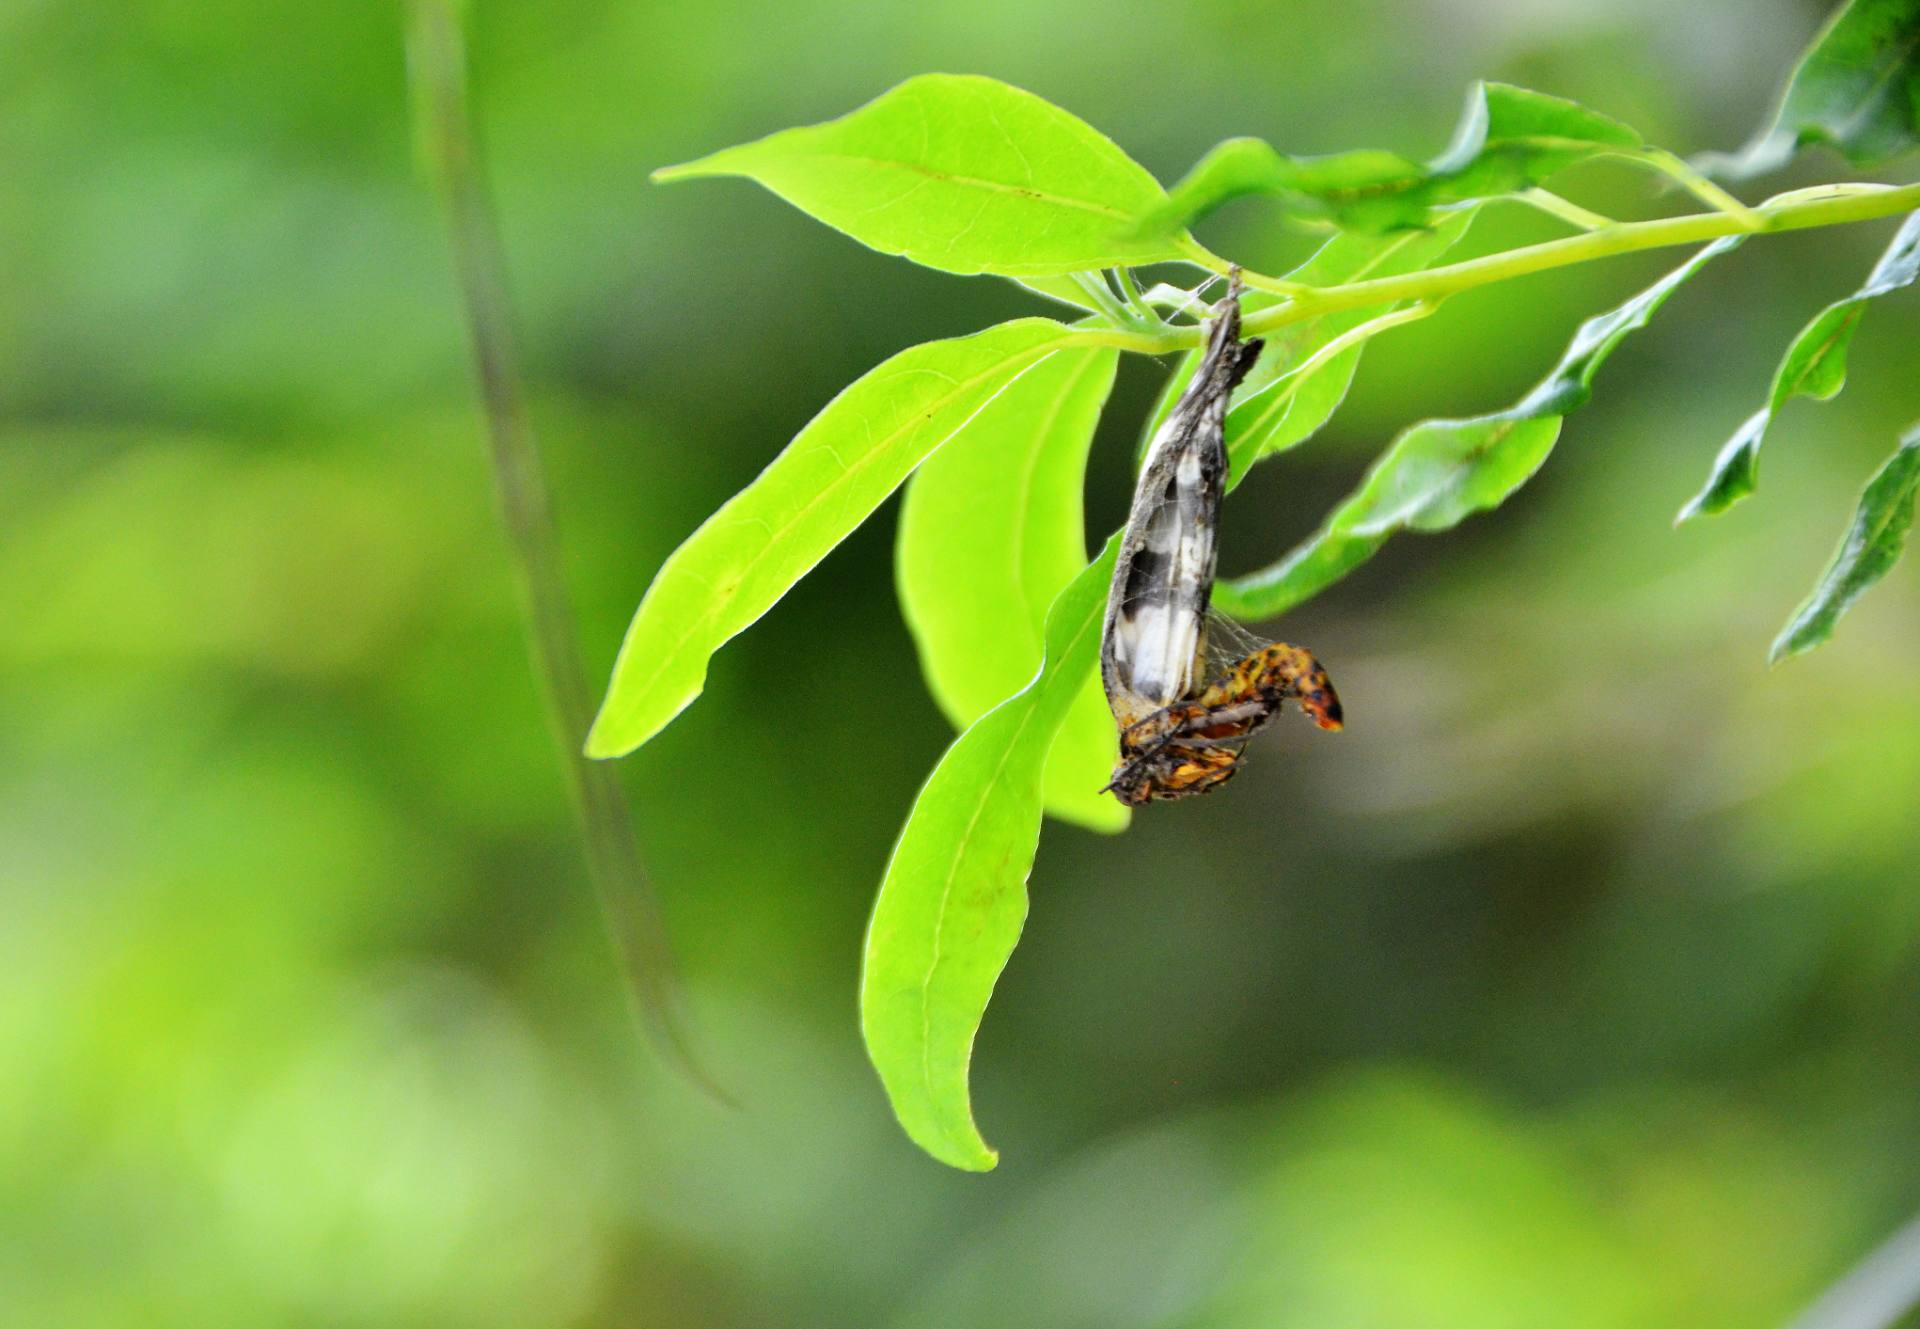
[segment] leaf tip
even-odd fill
[[[633,750],[633,746],[625,744],[611,732],[612,726],[605,723],[605,711],[596,720],[590,729],[582,750],[587,759],[604,760],[621,757]]]
[[[940,1161],[960,1171],[982,1174],[996,1170],[1000,1153],[977,1138],[964,1153],[940,1153],[933,1155]]]
[[[703,170],[703,164],[710,158],[701,158],[696,160],[655,168],[649,175],[650,182],[657,184],[671,183],[708,173]]]
[[[590,727],[582,751],[589,759],[602,760],[625,757],[651,740],[697,695],[696,691],[665,712],[637,710],[620,698],[620,705],[611,695],[603,704]]]

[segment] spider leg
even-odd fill
[[[1178,732],[1185,734],[1193,733],[1227,724],[1237,724],[1247,720],[1264,720],[1270,712],[1270,707],[1264,700],[1254,699],[1200,711],[1184,719],[1178,727]]]

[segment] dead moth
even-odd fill
[[[1240,340],[1240,279],[1235,271],[1226,296],[1212,311],[1203,359],[1147,449],[1115,567],[1103,626],[1101,666],[1104,689],[1119,728],[1120,761],[1107,788],[1128,805],[1207,792],[1232,776],[1247,739],[1292,696],[1324,730],[1341,727],[1340,704],[1324,671],[1309,651],[1281,643],[1263,644],[1208,610],[1215,570],[1217,517],[1227,475],[1224,425],[1229,396],[1257,359],[1263,343]],[[1222,643],[1244,651],[1242,658],[1218,657]]]

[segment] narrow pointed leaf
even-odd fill
[[[1424,165],[1390,151],[1364,150],[1319,157],[1290,156],[1253,137],[1229,140],[1208,153],[1141,225],[1142,236],[1174,236],[1201,216],[1231,199],[1249,196],[1273,196],[1294,216],[1332,221],[1346,230],[1376,232],[1427,225],[1436,206],[1511,193],[1534,185],[1566,167],[1602,154],[1639,152],[1645,143],[1631,127],[1565,100],[1505,84],[1476,83],[1449,148]]]
[[[649,588],[621,647],[605,701],[589,737],[587,751],[598,758],[622,755],[645,743],[700,693],[712,652],[757,620],[896,489],[911,471],[1019,375],[1072,335],[1066,327],[1042,318],[1005,323],[970,336],[923,344],[897,354],[846,388],[820,412],[751,484],[720,508],[669,557]]]
[[[1149,238],[1138,235],[1139,220],[1164,202],[1165,193],[1151,175],[1088,123],[1030,93],[989,78],[938,74],[915,77],[838,120],[789,130],[654,173],[661,182],[704,176],[740,176],[753,179],[807,213],[874,249],[948,272],[1044,275],[1152,262],[1180,255],[1178,227]]]
[[[1796,397],[1829,400],[1844,387],[1850,342],[1870,300],[1912,284],[1920,274],[1920,213],[1911,214],[1860,289],[1854,295],[1827,306],[1796,335],[1777,368],[1766,405],[1749,417],[1719,452],[1704,488],[1680,510],[1675,522],[1722,512],[1752,493],[1757,483],[1759,452],[1772,421],[1786,403]]]
[[[1114,377],[1118,353],[1101,348],[1055,351],[999,395],[918,470],[907,487],[898,536],[897,575],[900,600],[931,690],[956,729],[963,729],[1030,681],[1041,661],[1046,616],[1056,594],[1087,566],[1082,491],[1088,449]],[[1100,791],[1113,759],[1115,730],[1095,673],[1089,669],[1082,698],[1071,709],[1051,752],[1045,785],[1047,811],[1088,828],[1112,832],[1128,825],[1127,809]]]
[[[1097,662],[1100,625],[1118,537],[1060,593],[1047,621],[1045,660],[1030,684],[979,719],[950,745],[917,798],[887,868],[869,925],[862,973],[861,1020],[866,1047],[903,1129],[930,1155],[959,1169],[988,1170],[998,1159],[975,1125],[968,1088],[973,1044],[989,998],[1021,931],[1027,911],[1026,887],[1041,824],[1043,772],[1050,747]]]
[[[1733,154],[1712,154],[1701,161],[1702,168],[1727,178],[1747,178],[1780,169],[1805,145],[1826,144],[1856,167],[1871,167],[1913,149],[1920,141],[1920,0],[1849,0],[1822,29],[1789,78],[1771,123],[1743,148]]]
[[[1470,515],[1496,507],[1536,473],[1557,440],[1564,414],[1589,400],[1594,374],[1630,332],[1643,326],[1672,293],[1708,261],[1741,243],[1738,236],[1708,245],[1631,300],[1582,324],[1555,368],[1515,406],[1497,414],[1468,419],[1424,421],[1402,432],[1373,466],[1359,488],[1333,512],[1321,530],[1272,566],[1216,585],[1214,603],[1230,615],[1252,619],[1272,617],[1314,596],[1372,557],[1391,535],[1402,531],[1435,532],[1449,529]]]
[[[1580,326],[1559,363],[1514,410],[1520,414],[1567,413],[1591,400],[1591,384],[1598,370],[1629,333],[1641,329],[1676,290],[1710,261],[1744,244],[1745,235],[1733,235],[1709,243],[1644,290],[1612,310],[1588,319]]]
[[[1773,664],[1816,647],[1830,638],[1840,617],[1900,559],[1913,521],[1916,490],[1920,490],[1920,427],[1909,432],[1898,449],[1865,487],[1851,524],[1831,565],[1807,601],[1802,605],[1773,644],[1769,658]]]

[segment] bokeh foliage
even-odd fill
[[[1288,627],[1330,659],[1357,722],[1337,745],[1279,738],[1225,799],[1157,812],[1120,839],[1057,831],[1035,869],[1037,908],[982,1042],[984,1112],[1026,1148],[989,1183],[940,1174],[899,1138],[860,1053],[847,990],[873,885],[916,784],[948,738],[894,605],[889,531],[864,530],[717,662],[703,701],[631,762],[630,782],[712,1060],[745,1105],[729,1113],[663,1074],[636,1046],[589,899],[520,641],[433,204],[410,170],[397,18],[390,10],[214,3],[25,5],[0,17],[8,64],[0,86],[0,355],[0,782],[0,1171],[0,1321],[39,1324],[1097,1324],[1539,1323],[1743,1325],[1780,1319],[1920,1200],[1915,1067],[1916,592],[1898,573],[1860,604],[1836,648],[1768,673],[1756,658],[1910,414],[1911,293],[1879,300],[1852,348],[1848,393],[1773,426],[1765,489],[1718,523],[1666,526],[1807,316],[1856,288],[1887,240],[1865,228],[1755,244],[1709,268],[1620,356],[1527,499],[1447,541],[1393,546]],[[1676,145],[1737,142],[1820,12],[1799,3],[1459,8],[1382,0],[1306,15],[1293,6],[978,5],[950,12],[621,5],[475,6],[475,72],[570,556],[596,665],[665,555],[847,381],[905,345],[1041,310],[1011,286],[933,278],[809,228],[747,190],[650,190],[647,168],[845,108],[924,68],[981,69],[1075,109],[1169,180],[1222,134],[1252,130],[1293,152],[1392,142],[1421,160],[1475,76],[1555,89]],[[1315,445],[1257,472],[1233,501],[1271,527],[1228,529],[1230,571],[1307,531],[1405,420],[1500,409],[1547,368],[1516,359],[1667,270],[1658,258],[1480,293],[1375,348],[1346,412]],[[1094,449],[1091,526],[1117,520],[1133,437],[1160,384],[1126,366]],[[1282,269],[1297,251],[1248,205],[1207,221],[1218,244]],[[1621,182],[1597,186],[1623,214],[1661,202]]]

